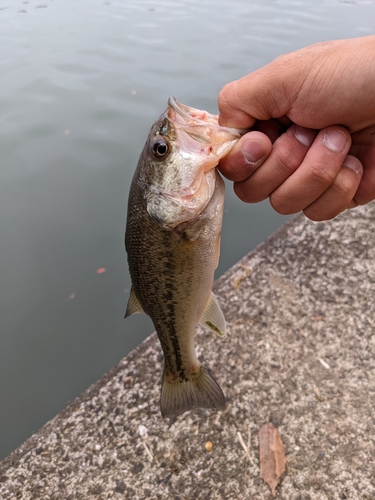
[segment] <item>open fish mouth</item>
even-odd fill
[[[175,97],[171,96],[168,100],[168,105],[171,109],[175,111],[177,115],[183,119],[185,124],[199,124],[199,122],[206,126],[210,124],[217,126],[218,122],[218,115],[211,114],[206,111],[196,109],[179,103]]]
[[[166,113],[167,118],[173,126],[176,133],[176,145],[182,155],[194,154],[200,157],[201,166],[204,172],[208,172],[218,164],[221,158],[227,154],[238,140],[246,131],[227,127],[223,127],[218,124],[218,115],[184,105],[179,102],[173,97],[169,97]]]
[[[212,114],[206,111],[193,108],[178,102],[177,99],[171,96],[168,100],[167,116],[175,126],[187,133],[190,137],[199,142],[205,144],[210,144],[214,149],[216,145],[221,145],[238,139],[248,131],[233,128],[223,127],[218,124],[218,115]]]

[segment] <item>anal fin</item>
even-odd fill
[[[131,289],[130,296],[128,301],[126,313],[124,317],[125,318],[129,317],[130,315],[140,313],[144,313],[144,311],[134,291],[133,287],[131,287]]]
[[[226,326],[225,319],[220,307],[214,294],[213,295],[212,291],[210,297],[199,321],[200,325],[211,330],[220,336],[224,336],[226,332]]]

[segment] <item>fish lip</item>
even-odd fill
[[[172,108],[176,113],[182,117],[185,122],[186,131],[190,135],[192,135],[194,139],[200,142],[207,142],[204,140],[200,141],[196,134],[190,134],[188,129],[190,128],[192,119],[195,124],[203,125],[206,127],[211,125],[229,133],[238,138],[247,133],[250,129],[239,129],[228,127],[218,125],[218,115],[212,114],[208,112],[184,105],[177,100],[173,95],[168,98],[168,107]],[[167,110],[167,115],[169,119],[173,118],[168,114],[168,108]],[[200,118],[199,115],[203,115]]]
[[[192,126],[202,125],[206,127],[209,126],[218,126],[217,122],[218,116],[202,110],[187,106],[181,103],[174,97],[170,96],[168,99],[168,107],[170,108],[178,115],[183,119],[183,123],[179,122],[179,126],[183,128],[187,127],[188,129]],[[167,107],[167,112],[168,118],[173,120],[173,117],[168,113],[168,109]]]
[[[188,112],[183,109],[183,105],[185,108],[185,106],[178,102],[176,98],[172,96],[171,95],[168,99],[168,106],[169,106],[175,111],[182,116],[187,118],[191,118],[191,116]]]

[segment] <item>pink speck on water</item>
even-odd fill
[[[106,268],[98,268],[96,272],[98,273],[96,274],[102,274],[106,272]]]

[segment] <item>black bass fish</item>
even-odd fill
[[[132,285],[125,318],[134,313],[146,313],[151,317],[164,353],[164,365],[160,404],[162,417],[174,417],[194,407],[209,408],[223,410],[225,406],[225,397],[220,387],[208,370],[199,363],[194,350],[195,329],[198,323],[221,336],[225,334],[225,319],[212,290],[214,272],[218,264],[225,189],[224,182],[215,168],[221,158],[227,154],[241,136],[240,131],[219,126],[217,116],[178,103],[176,99],[169,97],[167,109],[152,126],[137,166],[130,189],[125,242]]]

